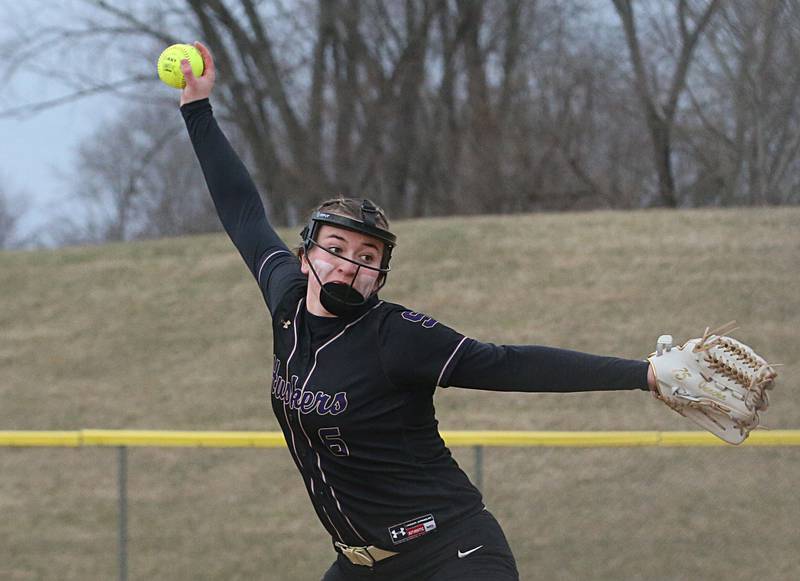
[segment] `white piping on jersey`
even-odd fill
[[[288,384],[291,385],[289,381],[289,364],[296,350],[298,342],[297,333],[297,319],[304,300],[302,297],[298,303],[293,321],[293,340],[294,338],[293,348],[286,362],[286,379]],[[286,403],[284,403],[283,408],[286,424],[290,431],[292,442],[292,448],[297,462],[302,470],[303,463],[298,452],[297,452],[294,432],[291,426],[286,407]],[[336,533],[340,542],[344,542],[342,535],[338,531],[330,518],[323,504],[321,505],[331,526]],[[312,496],[316,495],[312,476],[309,480]],[[300,426],[308,441],[308,436],[305,432],[304,426]],[[300,419],[300,415],[298,412],[298,422]]]
[[[332,486],[328,485],[331,491],[332,496],[336,502],[338,509],[347,522],[353,532],[358,536],[361,541],[365,543],[367,542],[359,532],[357,531],[347,515],[343,511],[339,501],[335,494],[335,491]]]
[[[321,466],[321,458],[318,451],[314,447],[303,425],[300,412],[298,410],[298,422],[307,440],[309,446],[315,453],[317,457],[317,465],[323,481],[329,488],[339,511],[346,521],[352,530],[359,538],[363,542],[367,542],[361,534],[356,529],[350,520],[344,512],[332,486],[328,482],[325,474]],[[347,324],[339,333],[315,350],[314,358],[314,362],[301,388],[300,399],[301,400],[306,386],[317,365],[318,354],[326,347],[345,333],[348,329],[356,324],[366,317],[370,312],[383,304],[383,301],[379,301],[376,305],[362,315],[357,319]]]
[[[300,399],[302,402],[302,396],[306,386],[317,365],[317,361],[318,355],[322,350],[344,334],[348,329],[358,323],[372,311],[383,304],[383,301],[380,301],[368,311],[357,319],[349,323],[335,336],[319,347],[315,352],[313,365],[311,369],[308,373],[304,382],[301,388]]]
[[[289,374],[289,364],[296,350],[298,341],[297,334],[297,319],[304,299],[302,297],[298,303],[298,304],[294,318],[293,326],[294,346],[286,362],[286,377],[287,385],[291,385]],[[297,452],[294,433],[291,426],[286,408],[286,404],[284,401],[283,406],[284,415],[286,420],[286,424],[290,432],[292,440],[292,446],[296,460],[302,469],[303,464],[298,452]]]
[[[259,268],[257,276],[257,282],[260,286],[260,279],[263,269],[266,264],[271,258],[277,254],[284,253],[292,254],[286,250],[279,250],[272,253],[266,257]]]
[[[344,542],[344,540],[341,534],[336,528],[325,507],[324,505],[325,504],[321,505],[324,513],[329,522],[336,533],[338,537],[339,542],[345,543]]]
[[[327,484],[332,496],[336,502],[337,507],[340,513],[345,519],[353,532],[364,542],[368,542],[363,537],[356,529],[348,517],[344,512],[337,496],[336,496],[334,488],[327,481],[321,466],[321,456],[315,451],[317,458],[317,465],[324,483]],[[307,439],[309,438],[301,422],[301,427]],[[309,444],[310,446],[310,439]]]
[[[336,528],[329,515],[323,503],[319,506],[321,506],[325,515],[334,531],[335,531],[339,541],[344,543],[344,540],[341,534]],[[309,477],[310,488],[313,496],[315,494],[315,490],[314,481],[313,477]]]
[[[463,343],[467,339],[466,335],[458,344],[444,365],[437,380],[436,386],[438,387],[440,384],[446,369],[459,349]]]

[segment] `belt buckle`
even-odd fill
[[[349,546],[336,541],[335,545],[341,550],[343,555],[354,564],[359,565],[368,566],[370,567],[374,565],[375,561],[368,551],[366,547],[357,547]]]

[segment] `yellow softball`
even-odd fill
[[[188,44],[176,44],[170,46],[163,51],[158,59],[157,68],[159,78],[166,84],[175,88],[182,89],[187,85],[183,74],[180,68],[181,60],[185,59],[189,60],[194,76],[198,77],[202,75],[204,69],[204,65],[202,57],[198,50],[193,46]]]

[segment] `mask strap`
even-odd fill
[[[368,199],[363,199],[361,209],[362,221],[366,224],[372,227],[377,227],[376,222],[378,211],[376,206]]]

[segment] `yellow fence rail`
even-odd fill
[[[84,429],[75,431],[0,431],[0,447],[79,447],[100,446],[123,447],[198,447],[221,448],[271,448],[286,447],[282,432],[122,430]],[[443,431],[442,435],[447,445],[453,447],[487,446],[492,447],[633,447],[730,446],[708,432],[692,431]],[[755,432],[740,446],[800,446],[800,429],[782,430],[760,430]]]
[[[128,580],[128,494],[127,489],[128,447],[278,448],[286,446],[282,432],[121,430],[84,429],[73,431],[0,431],[0,447],[112,447],[118,450],[118,580]],[[475,452],[475,483],[482,489],[483,447],[494,447],[686,447],[731,446],[709,433],[696,431],[445,431],[441,434],[449,447],[473,447]],[[753,433],[741,446],[800,446],[800,429],[787,430],[761,430]]]

